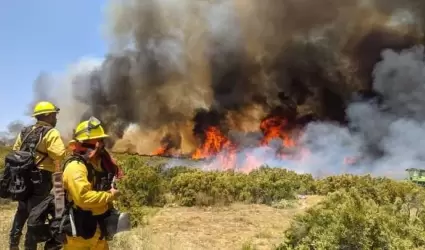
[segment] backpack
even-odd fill
[[[0,198],[9,198],[15,201],[20,201],[27,200],[32,194],[35,185],[40,184],[42,181],[40,177],[40,170],[36,167],[49,156],[48,154],[37,150],[37,148],[42,139],[52,127],[48,126],[39,126],[34,129],[30,126],[23,129],[21,133],[22,143],[20,149],[16,151],[13,151],[6,155],[5,160],[5,169],[2,177],[0,180]],[[43,154],[43,158],[38,162],[35,161],[36,152]]]

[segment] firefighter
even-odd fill
[[[17,138],[13,148],[14,151],[23,150],[29,147],[26,145],[32,140],[38,142],[35,147],[36,152],[35,157],[37,170],[39,181],[31,187],[32,193],[24,199],[19,200],[17,210],[13,220],[9,241],[10,249],[19,249],[18,245],[22,234],[22,230],[29,216],[31,210],[49,195],[52,188],[52,174],[65,156],[65,146],[61,138],[59,131],[55,128],[57,121],[57,115],[60,109],[50,102],[42,101],[35,105],[32,116],[38,121],[34,125],[24,128]],[[37,244],[33,236],[33,232],[27,230],[25,238],[25,249],[32,250],[37,248]]]
[[[72,151],[72,156],[64,162],[63,183],[65,191],[67,194],[67,201],[71,204],[72,224],[70,232],[67,232],[66,241],[64,244],[64,249],[108,249],[107,236],[105,230],[105,222],[108,215],[111,211],[112,203],[119,195],[119,191],[113,187],[108,170],[103,161],[103,155],[108,154],[104,148],[104,139],[108,137],[100,123],[101,122],[92,116],[90,119],[82,122],[78,125],[74,131],[74,137],[70,144]]]

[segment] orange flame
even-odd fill
[[[196,160],[203,159],[210,159],[214,156],[214,161],[206,164],[214,168],[216,168],[218,164],[221,170],[226,170],[235,169],[237,161],[237,146],[226,137],[218,127],[214,126],[209,126],[204,132],[204,140],[200,146],[192,153],[191,158]],[[271,140],[278,138],[282,139],[282,148],[277,151],[276,157],[284,159],[291,159],[294,157],[290,151],[284,150],[286,149],[296,147],[295,138],[294,130],[290,129],[287,120],[278,116],[275,116],[264,119],[260,124],[260,128],[263,133],[263,137],[260,142],[260,146],[267,146]],[[243,160],[243,166],[240,166],[240,170],[247,173],[262,165],[262,161],[249,153],[245,153],[245,156]],[[168,144],[163,144],[151,154],[156,155],[163,155],[168,154],[170,149]]]
[[[285,127],[286,127],[288,123],[285,119],[278,117],[271,117],[266,119],[265,119],[261,122],[260,127],[264,134],[264,136],[261,142],[261,145],[264,146],[268,145],[271,140],[277,138],[279,138],[283,140],[283,145],[286,147],[293,147],[295,146],[295,142],[291,137],[287,131],[285,131]]]
[[[211,126],[205,132],[205,140],[201,146],[192,154],[192,158],[195,159],[209,158],[213,156],[217,156],[217,160],[218,160],[220,164],[222,169],[225,170],[233,169],[235,165],[236,161],[236,146],[225,136],[222,133],[217,127]]]
[[[161,146],[153,152],[152,155],[158,156],[163,155],[165,154],[167,150],[166,151],[166,147],[162,146]]]
[[[225,137],[217,127],[211,126],[205,132],[205,140],[202,145],[198,148],[196,150],[192,155],[192,158],[195,159],[208,158],[217,154],[224,150],[230,150],[232,151],[234,147],[233,145],[228,138]]]

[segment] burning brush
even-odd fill
[[[209,112],[203,110],[198,112],[194,119],[196,122],[193,130],[200,144],[188,157],[194,160],[218,161],[221,165],[221,169],[234,169],[237,161],[237,155],[244,151],[248,146],[233,140],[225,134],[226,128],[226,124],[222,122],[224,116],[216,111]],[[290,158],[297,150],[297,138],[300,136],[302,128],[307,122],[312,120],[311,115],[305,115],[298,118],[294,116],[284,116],[288,112],[283,112],[284,108],[276,108],[267,116],[261,120],[256,133],[260,135],[254,147],[273,147],[276,152],[275,157],[286,159]],[[161,140],[161,145],[152,155],[169,156],[174,147],[178,147],[178,144],[169,139],[172,138],[168,135]],[[245,160],[252,167],[243,166],[242,169],[258,167],[261,163],[256,160],[255,156],[245,153]]]

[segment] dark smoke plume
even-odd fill
[[[298,124],[314,120],[348,122],[346,109],[354,91],[372,91],[375,84],[382,85],[378,90],[382,92],[386,83],[373,76],[374,66],[382,59],[381,52],[385,49],[391,49],[396,52],[422,42],[425,2],[420,1],[342,0],[293,0],[273,1],[235,0],[219,1],[159,0],[127,1],[123,0],[111,4],[107,23],[111,36],[111,51],[102,62],[85,61],[70,70],[57,87],[40,93],[51,93],[46,97],[38,94],[35,99],[54,97],[64,112],[58,124],[65,134],[82,119],[94,115],[102,120],[115,142],[114,150],[150,154],[162,144],[172,144],[183,153],[192,152],[202,142],[202,130],[209,126],[219,126],[223,132],[239,137],[235,131],[246,133],[258,132],[261,120],[271,114],[277,114]],[[37,92],[43,86],[38,83]]]

